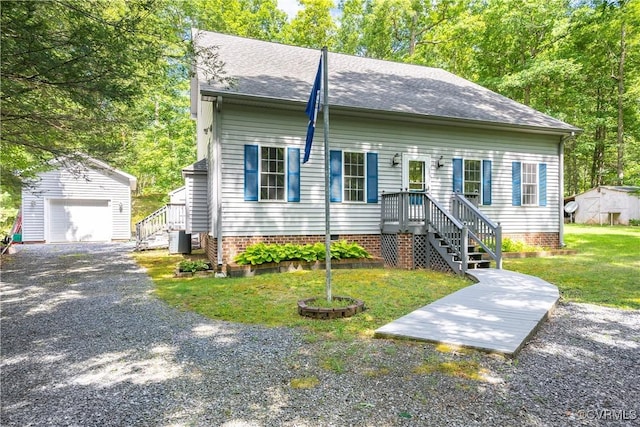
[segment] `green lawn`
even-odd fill
[[[211,318],[246,323],[261,324],[271,326],[299,326],[308,328],[312,340],[316,334],[327,335],[334,339],[349,339],[372,336],[375,329],[416,309],[471,284],[468,280],[452,275],[428,271],[410,271],[386,269],[333,270],[332,295],[354,297],[365,301],[367,308],[365,312],[351,318],[327,321],[310,320],[297,314],[297,300],[323,296],[325,291],[325,271],[308,271],[262,275],[249,278],[227,278],[223,279],[205,278],[173,278],[173,269],[182,256],[168,256],[165,251],[151,251],[134,254],[137,262],[147,268],[156,285],[156,295],[169,304],[182,309],[191,310]]]
[[[608,226],[588,226],[572,224],[565,227],[565,241],[568,249],[574,249],[578,251],[577,255],[542,258],[505,259],[503,263],[504,268],[539,277],[558,286],[565,301],[582,302],[631,309],[640,309],[640,227]]]
[[[348,296],[364,300],[369,310],[352,318],[327,321],[312,320],[298,316],[296,303],[300,299],[324,296],[325,271],[309,271],[265,275],[248,278],[173,278],[173,272],[182,255],[169,256],[166,251],[150,251],[134,254],[137,262],[147,268],[156,285],[156,295],[170,305],[217,319],[274,326],[306,327],[309,332],[309,340],[316,340],[323,336],[333,339],[353,339],[357,337],[370,337],[375,329],[412,311],[470,284],[468,280],[456,276],[429,271],[411,271],[384,269],[334,270],[333,275],[333,295]],[[504,268],[540,277],[558,286],[565,300],[598,304],[630,309],[640,309],[640,227],[591,227],[571,225],[566,227],[565,241],[569,249],[577,249],[578,255],[541,258],[505,259]]]

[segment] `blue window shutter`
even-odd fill
[[[483,160],[482,165],[482,205],[492,205],[492,185],[491,172],[492,162],[489,160]]]
[[[259,163],[258,158],[258,145],[244,145],[244,201],[258,201],[258,167]]]
[[[288,202],[300,202],[300,148],[290,148],[287,149],[288,162],[287,179],[287,198]]]
[[[539,206],[547,206],[547,182],[546,163],[539,163],[539,178],[538,176],[539,183]]]
[[[512,162],[512,206],[521,206],[521,162]]]
[[[367,203],[378,203],[378,153],[366,153],[366,167],[367,189]]]
[[[453,193],[463,193],[463,160],[460,158],[455,158],[452,160],[453,168]]]
[[[330,202],[342,202],[342,151],[338,150],[330,150]]]

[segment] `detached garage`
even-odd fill
[[[38,174],[38,179],[22,190],[22,212],[23,218],[22,241],[26,243],[45,242],[49,243],[64,242],[106,242],[114,240],[129,240],[131,236],[131,192],[136,186],[136,178],[95,159],[87,158],[82,164],[73,162],[60,162],[56,169]]]

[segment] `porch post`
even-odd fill
[[[462,273],[466,273],[468,269],[468,247],[469,243],[468,234],[468,227],[465,222],[462,229],[461,242],[461,255],[462,269]]]

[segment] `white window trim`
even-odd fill
[[[465,178],[465,165],[466,161],[478,161],[480,164],[480,187],[478,195],[478,201],[479,205],[482,205],[484,201],[483,198],[483,193],[484,187],[483,189],[484,178],[483,180],[484,174],[484,164],[483,160],[487,160],[489,159],[468,158],[462,157],[463,164],[462,167],[462,183],[463,195],[467,195],[464,191],[466,179]]]
[[[287,151],[287,147],[281,147],[272,145],[268,145],[258,144],[258,202],[263,203],[288,203],[287,197],[288,185],[288,171],[289,169]],[[282,148],[284,151],[284,195],[283,199],[262,199],[262,186],[261,182],[262,180],[262,148]]]
[[[520,188],[521,202],[521,206],[526,207],[536,207],[540,206],[540,187],[539,176],[540,162],[528,162],[522,161],[520,168]],[[529,183],[526,185],[533,185],[535,189],[536,197],[535,203],[525,203],[524,180],[524,165],[534,165],[535,177],[535,183],[531,184]]]
[[[349,151],[342,149],[342,169],[341,173],[342,185],[342,203],[351,204],[367,204],[367,190],[368,186],[367,175],[367,152],[361,151]],[[346,189],[345,158],[345,153],[358,154],[362,154],[364,162],[364,178],[363,197],[363,201],[358,201],[346,200],[345,193]]]

